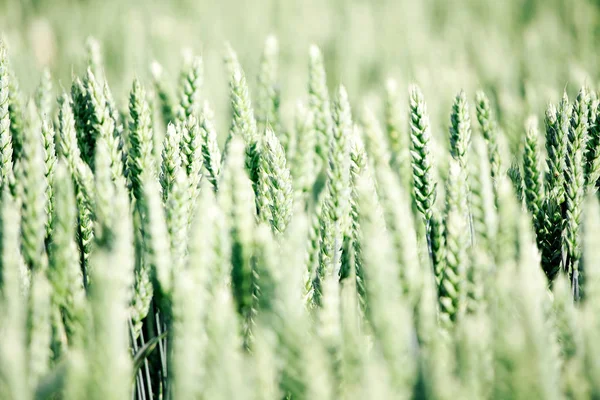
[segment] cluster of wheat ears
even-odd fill
[[[352,112],[348,92],[341,85],[330,100],[322,54],[315,45],[308,52],[307,97],[298,103],[293,122],[280,116],[277,40],[267,38],[252,103],[244,72],[233,49],[226,46],[224,67],[229,73],[231,124],[224,147],[220,146],[211,106],[203,98],[203,63],[200,57],[185,59],[176,91],[154,62],[151,83],[132,82],[128,106],[116,104],[104,75],[98,42],[87,41],[87,70],[74,78],[69,92],[57,93],[47,72],[29,101],[20,91],[4,45],[0,45],[0,399],[411,399],[600,399],[600,207],[596,193],[600,172],[600,109],[597,94],[584,86],[573,101],[566,96],[546,110],[543,136],[534,117],[526,121],[522,156],[511,156],[486,95],[457,94],[448,119],[448,153],[434,146],[425,98],[415,84],[406,92],[388,80],[383,98],[385,123],[367,106]],[[537,142],[545,136],[545,150]]]

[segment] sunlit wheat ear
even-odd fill
[[[284,232],[291,218],[293,209],[293,192],[291,175],[287,166],[284,150],[271,129],[268,126],[262,145],[262,155],[259,170],[259,178],[257,186],[257,208],[259,212],[259,217],[264,221],[269,222],[274,232],[279,233]]]
[[[208,102],[206,101],[203,106],[200,116],[199,124],[200,128],[201,144],[203,163],[207,178],[210,182],[215,192],[218,191],[219,175],[220,175],[222,159],[221,158],[221,152],[217,140],[217,132],[214,123],[214,114]]]
[[[496,207],[496,198],[487,149],[484,139],[479,136],[475,136],[473,143],[473,151],[471,154],[469,179],[470,179],[471,198],[471,210],[473,221],[475,237],[475,244],[485,251],[493,253],[492,247],[497,231],[498,218]],[[535,214],[533,218],[538,218]]]
[[[464,167],[466,164],[466,157],[470,146],[471,136],[471,128],[469,112],[469,108],[465,92],[461,91],[455,98],[452,108],[450,128],[450,152],[453,158],[459,162]]]
[[[53,114],[54,99],[53,90],[52,77],[48,68],[44,68],[41,78],[36,90],[35,95],[35,103],[38,110],[39,114],[42,119],[52,120]]]
[[[127,170],[128,178],[131,183],[132,194],[139,201],[142,197],[143,193],[143,179],[144,173],[151,177],[155,173],[154,158],[152,154],[152,132],[150,111],[147,100],[145,91],[137,79],[135,80],[130,95],[129,108],[130,117],[128,139],[128,147]]]
[[[83,160],[94,170],[94,156],[96,141],[98,137],[103,136],[106,138],[113,135],[114,126],[111,121],[102,87],[90,68],[88,68],[85,76],[80,86],[74,86],[74,88],[78,87],[77,96],[73,95],[75,110],[76,122],[78,127],[79,143]]]
[[[588,195],[585,201],[583,210],[582,243],[582,266],[584,271],[583,278],[583,289],[582,294],[584,301],[594,308],[600,306],[600,271],[597,266],[600,265],[597,261],[600,261],[600,249],[599,245],[600,233],[598,230],[600,219],[600,205],[597,198],[593,195]]]
[[[24,259],[29,268],[33,270],[44,270],[47,266],[47,259],[44,242],[47,216],[46,211],[46,194],[47,182],[45,176],[45,172],[41,127],[34,104],[30,102],[28,108],[28,123],[24,131],[22,167],[19,178],[23,196],[22,209],[22,234]]]
[[[541,253],[542,267],[549,279],[554,279],[562,263],[562,203],[564,199],[564,174],[566,143],[568,130],[570,123],[571,108],[565,95],[561,101],[558,108],[553,105],[548,106],[545,119],[546,129],[546,160],[547,170],[544,182],[545,198],[537,221],[538,231],[538,244]]]
[[[3,311],[0,318],[2,322],[0,329],[5,339],[0,343],[0,376],[5,383],[0,386],[0,394],[9,398],[17,398],[25,393],[29,393],[27,382],[27,368],[28,370],[26,347],[27,337],[26,333],[27,303],[24,293],[24,282],[22,274],[22,260],[20,255],[19,208],[9,193],[7,185],[4,185],[2,196],[1,215],[1,240],[0,245],[2,249],[2,278],[0,284],[0,301]]]
[[[12,135],[10,127],[11,121],[9,109],[10,105],[10,75],[8,70],[6,48],[3,42],[0,45],[0,146],[1,164],[0,168],[2,183],[9,182],[9,180],[14,180],[13,173],[13,154]]]
[[[596,96],[590,96],[588,111],[588,138],[586,144],[584,164],[584,172],[586,187],[586,191],[593,193],[597,190],[597,184],[600,177],[600,122],[598,114],[600,103]]]
[[[403,395],[410,392],[410,384],[416,371],[415,361],[410,352],[410,343],[413,329],[404,322],[411,319],[411,315],[402,298],[400,284],[396,271],[398,267],[393,257],[393,249],[391,239],[385,228],[385,224],[381,210],[376,194],[371,189],[368,179],[363,173],[357,184],[362,250],[364,257],[364,265],[365,283],[368,301],[366,316],[373,330],[377,344],[394,384],[393,388],[398,395]],[[390,319],[385,317],[385,309],[393,309],[398,318]]]
[[[228,46],[228,54],[226,61],[230,75],[229,85],[230,103],[232,115],[232,120],[228,138],[226,144],[225,153],[227,154],[230,141],[235,137],[239,137],[244,140],[246,157],[245,164],[251,180],[255,184],[258,178],[258,169],[260,153],[259,144],[259,137],[262,133],[258,131],[254,112],[245,75],[245,74],[232,48]]]
[[[266,39],[263,52],[261,58],[258,79],[258,85],[256,94],[256,117],[259,132],[263,132],[266,128],[268,123],[271,127],[276,135],[282,135],[279,114],[280,98],[278,77],[279,51],[279,45],[276,37],[271,35]]]
[[[469,216],[467,207],[465,173],[458,160],[450,163],[450,174],[447,186],[446,211],[444,218],[445,223],[446,263],[442,273],[439,287],[440,319],[444,328],[449,329],[464,313],[466,291],[465,286],[465,280],[468,267],[467,247],[469,246],[468,237],[465,233],[468,229]]]
[[[413,185],[412,194],[414,202],[425,223],[427,244],[432,268],[439,277],[441,273],[443,261],[443,248],[440,224],[434,213],[434,205],[436,197],[436,184],[433,177],[433,162],[430,126],[427,108],[423,95],[418,86],[412,84],[409,88],[409,114],[411,133],[411,160]]]
[[[330,99],[326,81],[326,74],[323,62],[323,57],[320,49],[315,45],[311,45],[309,51],[309,73],[308,84],[309,102],[308,106],[314,117],[314,124],[317,138],[316,143],[316,150],[322,164],[325,165],[327,161],[330,137],[332,134],[333,122]]]
[[[54,183],[55,203],[54,214],[55,212],[52,244],[49,248],[50,265],[48,275],[52,288],[52,302],[60,309],[68,340],[73,343],[80,343],[83,337],[84,318],[85,296],[82,273],[79,261],[79,253],[75,239],[77,215],[73,183],[64,161],[60,161],[57,165]]]
[[[45,374],[49,371],[50,366],[51,318],[51,310],[50,303],[51,287],[46,276],[47,270],[37,269],[32,272],[31,287],[29,292],[27,329],[28,363],[28,383],[31,389],[34,389]]]
[[[182,71],[178,90],[178,97],[179,103],[176,110],[175,116],[180,123],[183,123],[193,115],[196,116],[200,108],[200,93],[203,82],[203,62],[201,57],[195,57],[191,62],[184,66],[184,70]]]
[[[380,167],[387,168],[390,166],[391,155],[388,149],[389,146],[381,127],[373,111],[367,106],[365,106],[362,112],[361,121],[363,128],[366,149],[375,170],[377,171]]]
[[[130,389],[132,370],[132,363],[129,350],[127,322],[130,297],[130,288],[133,278],[133,260],[131,256],[133,234],[126,191],[122,188],[116,190],[113,211],[107,218],[113,221],[109,223],[114,240],[110,241],[98,240],[96,249],[90,259],[91,269],[90,305],[93,327],[88,353],[94,366],[91,370],[90,385],[98,399],[106,397],[116,398],[126,396]],[[108,380],[113,384],[103,385]]]
[[[360,239],[361,231],[359,218],[358,189],[357,185],[360,177],[364,175],[373,191],[376,191],[374,180],[369,169],[367,155],[361,138],[358,130],[356,126],[350,139],[350,184],[351,192],[349,200],[350,206],[350,214],[351,220],[347,231],[344,237],[344,244],[340,277],[342,279],[346,278],[355,279],[355,287],[357,292],[359,305],[363,313],[367,305],[367,301],[363,263],[363,258]]]
[[[230,260],[231,287],[236,308],[242,319],[242,323],[246,341],[249,339],[250,327],[252,322],[253,310],[252,290],[254,277],[252,261],[253,252],[252,243],[256,222],[256,211],[254,195],[251,182],[245,168],[245,157],[244,144],[242,138],[234,138],[230,143],[229,151],[223,169],[219,186],[218,202],[225,215],[226,224],[229,230],[231,247]]]
[[[553,321],[555,325],[557,341],[560,347],[560,354],[562,363],[562,368],[561,372],[564,380],[564,389],[566,393],[580,393],[585,394],[586,390],[582,385],[584,381],[581,377],[585,368],[584,361],[584,352],[583,336],[579,326],[579,320],[580,315],[574,301],[570,283],[562,273],[553,284]]]
[[[224,284],[222,270],[224,261],[229,265],[230,260],[223,260],[220,250],[223,232],[222,225],[224,216],[216,201],[215,195],[205,183],[198,198],[198,212],[190,228],[189,241],[189,255],[186,259],[186,268],[173,276],[173,329],[171,333],[174,347],[170,361],[174,376],[172,385],[173,395],[179,397],[194,396],[203,391],[206,385],[206,373],[208,366],[205,361],[206,348],[209,344],[206,332],[206,317],[213,302],[213,294],[216,288]]]
[[[246,398],[247,384],[244,376],[241,349],[241,338],[238,333],[238,319],[236,318],[235,307],[229,288],[222,285],[215,290],[215,296],[208,314],[206,322],[206,332],[209,345],[206,352],[206,384],[204,392],[208,398],[223,399],[234,397]]]
[[[334,119],[335,125],[329,146],[329,162],[327,170],[327,177],[323,209],[322,220],[320,225],[321,245],[319,256],[319,264],[313,285],[315,289],[315,303],[319,304],[320,289],[320,281],[326,276],[332,274],[339,276],[341,265],[341,256],[343,237],[349,222],[347,216],[349,209],[350,181],[349,182],[350,166],[349,141],[353,129],[351,111],[348,96],[344,87],[340,85],[334,108]]]
[[[93,74],[101,80],[104,80],[104,63],[102,55],[102,50],[100,42],[95,38],[90,36],[86,40],[85,44],[86,56],[86,64]]]
[[[52,125],[47,119],[43,119],[41,132],[43,147],[44,167],[46,186],[46,213],[47,217],[46,226],[46,237],[50,239],[52,232],[53,221],[54,213],[54,194],[53,185],[55,170],[57,159],[55,147],[55,131]]]
[[[405,105],[402,104],[402,96],[397,83],[394,79],[387,79],[385,89],[385,103],[384,108],[386,133],[390,148],[391,156],[391,164],[393,168],[399,175],[404,188],[407,191],[411,189],[412,181],[412,177],[410,147],[410,132],[407,126],[405,111]]]
[[[174,115],[175,109],[175,104],[169,87],[164,76],[165,74],[162,65],[156,60],[150,64],[150,71],[152,78],[155,93],[159,103],[161,117],[164,125],[166,126],[170,123],[175,123]]]
[[[491,109],[490,102],[486,95],[483,91],[478,91],[476,95],[476,114],[482,134],[486,142],[489,161],[491,168],[490,172],[494,183],[494,185],[499,178],[501,173],[502,163],[498,145],[498,138],[499,132],[496,120]]]
[[[168,226],[165,220],[165,215],[160,198],[159,185],[154,179],[144,177],[143,196],[140,206],[140,211],[143,248],[143,260],[156,289],[154,294],[160,294],[163,298],[158,300],[168,300],[171,294],[173,274],[183,267],[185,260],[185,255],[187,224],[187,218],[185,198],[185,189],[183,177],[183,171],[179,171],[180,176],[176,178],[175,188],[166,207],[170,210],[167,214]],[[170,247],[176,259],[171,259]]]
[[[25,108],[23,104],[22,95],[14,72],[7,63],[8,79],[8,109],[10,121],[10,130],[12,138],[13,150],[13,164],[20,160],[22,152],[24,129]]]
[[[493,349],[491,345],[492,331],[487,315],[481,313],[471,316],[469,316],[459,323],[457,327],[457,336],[456,340],[457,354],[456,360],[459,378],[466,391],[476,397],[489,395],[491,383],[493,382]]]
[[[181,150],[182,166],[187,177],[186,181],[187,187],[188,209],[188,223],[192,221],[195,210],[195,204],[199,191],[199,184],[202,177],[202,163],[201,134],[197,116],[191,115],[181,127]]]
[[[532,215],[537,218],[544,200],[544,194],[541,177],[540,163],[539,159],[538,130],[537,118],[531,116],[526,123],[526,132],[523,159],[523,172],[525,199],[526,206]]]
[[[588,123],[588,95],[587,90],[584,86],[579,93],[574,104],[567,141],[565,163],[565,206],[563,212],[564,217],[563,238],[564,245],[563,266],[573,287],[573,292],[576,298],[579,298],[579,261],[581,257],[580,231],[582,206],[585,187],[584,168],[584,158],[585,143],[587,139]]]
[[[295,133],[297,138],[296,151],[291,162],[291,169],[295,191],[302,197],[309,197],[316,178],[317,170],[314,164],[317,156],[316,149],[317,138],[314,123],[314,114],[310,111],[301,103],[297,103],[295,118]]]
[[[546,191],[550,193],[561,204],[564,200],[564,178],[565,160],[570,123],[572,112],[572,106],[565,92],[557,108],[550,106],[546,113],[546,143],[548,171],[546,178],[547,182]]]
[[[159,178],[161,186],[163,203],[166,204],[168,201],[174,185],[177,175],[182,168],[182,164],[180,148],[180,133],[173,124],[169,123],[167,129],[163,143],[162,150],[162,160]]]
[[[173,347],[171,359],[173,374],[171,390],[174,398],[192,398],[198,395],[203,386],[204,372],[204,361],[201,357],[202,346],[206,341],[205,335],[203,331],[203,314],[198,309],[202,307],[202,303],[197,301],[198,290],[206,290],[192,276],[190,271],[186,270],[175,276],[173,294]]]

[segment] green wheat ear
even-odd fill
[[[182,175],[184,171],[179,171],[180,176],[176,177],[175,186],[167,206],[171,215],[168,215],[170,224],[168,228],[160,197],[159,184],[152,178],[145,175],[143,186],[143,196],[139,206],[141,221],[141,232],[142,236],[144,268],[147,268],[150,276],[156,289],[153,293],[161,295],[156,299],[160,302],[170,299],[173,276],[177,267],[181,268],[185,261],[185,250],[186,242],[185,237],[187,230],[187,206],[185,198],[185,181]],[[173,255],[179,258],[176,260],[171,260],[169,249],[170,237],[178,252]]]
[[[52,120],[53,114],[54,97],[52,91],[53,91],[52,78],[49,68],[44,68],[40,82],[36,90],[35,97],[35,103],[41,118],[45,119]]]
[[[410,134],[405,127],[406,123],[404,108],[401,104],[401,94],[396,81],[390,78],[386,83],[385,100],[385,108],[384,106],[387,138],[389,143],[392,156],[391,163],[392,167],[398,172],[405,190],[411,189],[412,181],[412,176],[410,152]]]
[[[497,230],[498,221],[497,221],[496,198],[490,170],[489,158],[487,152],[487,147],[484,139],[480,136],[475,136],[473,142],[474,150],[471,154],[470,164],[469,183],[471,191],[471,210],[475,234],[475,241],[476,247],[491,254]]]
[[[0,376],[3,382],[0,386],[0,396],[7,398],[18,398],[29,392],[27,385],[27,350],[26,343],[27,337],[26,330],[27,306],[21,273],[20,234],[19,230],[20,214],[19,206],[12,197],[6,184],[3,187],[0,217],[0,239],[2,267],[0,277],[0,301],[3,311],[0,317],[2,323],[4,339],[0,343]]]
[[[258,79],[256,101],[256,116],[258,128],[258,132],[263,132],[269,124],[277,136],[282,134],[281,129],[279,111],[280,100],[278,76],[278,68],[279,46],[276,37],[271,35],[266,39],[261,59]]]
[[[390,153],[388,149],[389,145],[385,137],[381,127],[373,111],[366,105],[365,105],[362,111],[361,118],[361,124],[363,128],[366,149],[375,172],[376,172],[380,169],[389,169],[391,158]]]
[[[409,100],[411,125],[411,148],[414,190],[414,194],[417,206],[427,223],[431,219],[433,206],[435,199],[435,184],[432,178],[433,159],[431,153],[430,143],[431,137],[427,107],[420,89],[415,84],[409,88]]]
[[[600,205],[599,201],[595,195],[588,194],[585,201],[583,213],[582,244],[582,292],[583,298],[590,308],[597,310],[600,306],[600,209]]]
[[[231,285],[237,310],[243,320],[243,329],[245,333],[245,340],[249,341],[250,329],[252,323],[253,311],[252,289],[253,285],[252,240],[255,228],[255,200],[251,182],[245,168],[245,146],[243,140],[238,137],[234,137],[229,144],[229,150],[222,172],[219,186],[218,201],[225,215],[226,224],[229,230],[231,245],[230,253],[231,257]]]
[[[597,189],[597,184],[600,177],[600,118],[599,113],[600,101],[594,96],[590,101],[588,112],[588,138],[586,144],[584,166],[584,173],[587,192],[595,192]]]
[[[438,276],[441,271],[441,258],[436,256],[441,254],[443,247],[441,240],[441,229],[435,229],[441,226],[434,221],[434,205],[436,197],[436,184],[433,179],[433,161],[430,127],[427,109],[423,95],[418,86],[412,84],[409,88],[409,98],[411,138],[411,157],[413,184],[413,189],[412,193],[414,201],[425,222],[428,249],[433,269]]]
[[[162,190],[162,199],[164,204],[167,203],[174,185],[177,173],[182,168],[180,150],[180,136],[178,131],[173,124],[169,123],[167,127],[167,131],[163,142],[162,151],[162,158],[161,169],[159,178]]]
[[[230,102],[232,114],[232,119],[231,126],[225,149],[227,153],[229,142],[235,137],[239,137],[243,139],[245,143],[246,161],[246,169],[248,170],[251,181],[255,184],[258,178],[257,174],[259,162],[259,135],[254,112],[245,75],[235,53],[229,46],[226,61],[230,74],[229,89],[230,87]]]
[[[55,132],[53,126],[49,123],[47,119],[43,119],[41,132],[43,147],[44,167],[46,186],[46,213],[47,217],[46,226],[46,234],[47,238],[51,237],[54,213],[54,193],[53,186],[55,167],[57,160],[55,145]]]
[[[59,110],[59,152],[66,160],[67,167],[75,184],[76,198],[76,202],[78,213],[78,226],[77,233],[81,256],[81,264],[85,273],[87,273],[88,259],[91,252],[91,248],[93,237],[93,222],[92,218],[93,210],[93,177],[88,165],[81,158],[81,154],[78,145],[74,117],[67,94],[63,94],[59,100],[60,109]],[[87,286],[87,276],[84,276],[84,281]]]
[[[203,301],[197,301],[199,292],[203,295],[205,290],[203,282],[197,282],[190,270],[184,270],[174,277],[173,303],[172,340],[173,345],[172,354],[169,362],[173,372],[171,383],[171,390],[174,398],[196,398],[201,390],[204,377],[203,373],[204,361],[201,357],[201,352],[205,341],[202,337],[202,324],[199,317],[203,316],[202,310],[205,306]]]
[[[294,188],[298,194],[305,198],[309,196],[315,181],[317,171],[314,164],[316,157],[316,133],[314,125],[314,115],[300,102],[296,104],[295,125],[295,133],[297,140],[295,153],[291,165],[291,170],[293,178]]]
[[[500,178],[502,163],[498,145],[498,139],[499,133],[496,121],[492,112],[489,100],[483,91],[478,91],[476,94],[476,115],[484,138],[486,142],[490,166],[491,166],[491,174],[495,187],[498,179]]]
[[[170,245],[173,275],[184,269],[185,259],[187,255],[188,227],[190,219],[189,212],[190,207],[185,174],[180,168],[175,174],[171,195],[166,204],[166,224]],[[166,268],[166,266],[159,266],[159,268]],[[161,280],[169,279],[165,277]]]
[[[283,233],[291,219],[293,206],[293,192],[291,176],[287,165],[284,150],[271,128],[267,127],[266,132],[261,145],[262,156],[259,168],[257,190],[257,208],[259,217],[266,222],[269,222],[272,228],[275,233]]]
[[[0,167],[1,179],[1,183],[9,182],[14,179],[13,174],[13,151],[11,127],[10,106],[10,77],[6,52],[6,48],[3,42],[0,42],[0,159],[1,163]]]
[[[160,111],[163,122],[165,126],[175,122],[174,113],[174,107],[175,109],[174,101],[170,92],[167,84],[165,81],[163,67],[157,61],[153,61],[150,66],[150,70],[152,77],[155,92],[160,105]]]
[[[450,163],[450,173],[447,185],[446,213],[445,218],[446,263],[442,273],[439,287],[440,317],[442,324],[445,328],[450,328],[464,312],[465,300],[465,290],[464,283],[468,267],[468,235],[465,234],[468,228],[469,214],[467,203],[467,193],[465,172],[458,161]]]
[[[327,164],[329,143],[333,127],[333,123],[330,100],[326,80],[326,74],[324,66],[323,59],[320,49],[315,45],[311,45],[309,52],[309,79],[308,83],[309,103],[309,109],[313,115],[317,139],[316,144],[316,151],[323,165]]]
[[[183,123],[193,115],[196,116],[200,108],[200,92],[203,82],[203,62],[201,57],[195,57],[189,64],[185,66],[180,78],[179,91],[179,104],[176,113],[177,122]]]
[[[385,223],[377,197],[367,177],[363,174],[357,182],[359,221],[361,228],[361,246],[364,262],[365,283],[368,301],[366,316],[374,333],[374,338],[378,344],[386,367],[392,377],[394,391],[400,396],[410,393],[413,380],[416,369],[415,361],[410,354],[410,343],[412,339],[412,331],[405,325],[412,317],[401,296],[400,282],[396,277],[398,268],[393,256],[394,252],[390,236],[385,228]],[[387,318],[385,313],[392,309],[397,318]]]
[[[195,204],[198,196],[200,180],[202,179],[202,161],[200,129],[197,118],[192,114],[186,121],[184,125],[180,126],[181,132],[181,146],[182,168],[185,172],[187,187],[187,196],[188,222],[191,223],[195,210]]]
[[[24,112],[25,112],[22,99],[22,94],[19,88],[19,85],[13,70],[11,70],[7,62],[8,74],[8,93],[9,99],[8,108],[10,120],[10,131],[12,136],[13,152],[13,164],[20,160],[22,151],[24,130]]]
[[[50,360],[51,354],[50,350],[51,336],[51,310],[50,303],[51,287],[48,281],[45,270],[37,269],[32,272],[31,287],[29,291],[29,309],[27,325],[28,351],[28,383],[32,389],[35,388],[41,379],[50,370]]]
[[[130,96],[129,107],[130,118],[128,138],[128,150],[127,167],[128,177],[131,183],[132,192],[136,199],[141,199],[143,194],[143,180],[144,174],[151,176],[155,173],[154,158],[152,151],[153,143],[150,111],[145,91],[137,79],[133,83]]]
[[[364,175],[366,180],[368,178],[373,191],[375,191],[375,183],[368,168],[368,164],[367,155],[360,134],[359,130],[356,126],[350,139],[350,182],[351,192],[349,201],[350,203],[350,215],[351,219],[348,230],[345,234],[344,241],[344,246],[342,256],[342,270],[340,274],[341,279],[354,276],[359,305],[363,313],[366,308],[367,303],[363,262],[363,258],[360,239],[361,231],[359,220],[358,190],[357,186],[360,177]]]
[[[90,312],[93,327],[88,334],[88,356],[93,367],[90,372],[90,387],[95,388],[95,398],[122,398],[130,389],[132,371],[127,324],[134,266],[133,251],[133,227],[130,215],[128,193],[124,187],[115,186],[112,207],[102,224],[109,227],[111,240],[105,240],[106,237],[97,238],[95,251],[90,258],[92,284],[89,290]],[[109,182],[108,168],[106,168],[106,182]],[[109,380],[112,385],[102,385]]]
[[[67,336],[69,342],[78,343],[83,337],[85,294],[83,283],[83,277],[79,262],[79,255],[75,238],[75,230],[77,215],[74,190],[72,180],[63,159],[57,164],[54,182],[53,181],[55,198],[53,237],[49,250],[50,265],[48,275],[53,288],[53,303],[60,309]]]
[[[47,183],[45,175],[45,167],[42,142],[41,127],[34,104],[30,102],[28,106],[28,123],[24,130],[22,164],[19,178],[22,189],[22,225],[23,253],[26,264],[31,270],[46,270],[47,262],[44,242],[47,217],[46,212],[46,197]]]
[[[243,369],[243,355],[240,350],[242,346],[241,339],[238,333],[238,320],[235,313],[234,302],[229,288],[222,284],[215,287],[215,295],[210,307],[206,321],[206,333],[208,341],[211,345],[207,347],[205,354],[207,366],[204,393],[207,398],[245,398],[249,396]]]
[[[461,90],[455,98],[452,108],[450,130],[450,152],[453,158],[459,162],[464,169],[466,162],[466,156],[470,145],[471,137],[471,128],[468,103],[465,92]]]
[[[102,56],[102,51],[100,43],[96,38],[92,37],[88,37],[85,44],[86,54],[86,65],[96,77],[102,81],[104,80],[104,64]]]
[[[327,178],[324,202],[322,212],[322,221],[320,225],[321,234],[321,250],[319,254],[319,266],[313,285],[315,289],[315,302],[319,305],[320,283],[323,278],[332,274],[338,277],[341,266],[341,251],[343,235],[346,231],[349,222],[347,216],[349,209],[350,183],[350,164],[349,141],[353,128],[351,111],[347,93],[344,87],[340,86],[334,107],[334,118],[335,124],[330,142],[329,153],[329,162],[327,170]]]
[[[96,141],[98,137],[103,136],[106,138],[113,135],[111,121],[102,87],[90,67],[88,69],[82,83],[83,90],[78,101],[78,106],[80,113],[79,117],[84,119],[80,121],[82,130],[80,133],[80,144],[84,161],[94,170],[94,154]],[[72,99],[76,100],[76,96]]]
[[[579,315],[573,297],[571,286],[567,278],[561,273],[553,284],[553,302],[554,322],[556,331],[557,341],[560,346],[560,354],[563,367],[561,372],[566,379],[564,382],[566,392],[575,394],[586,390],[581,388],[581,382],[578,382],[578,378],[583,372],[584,367],[583,358],[585,352],[582,333],[578,325],[578,319]]]
[[[200,130],[203,164],[207,174],[207,178],[210,182],[215,192],[218,191],[219,178],[221,170],[221,162],[222,164],[221,154],[217,140],[217,133],[214,124],[214,115],[208,102],[205,102],[200,115]]]
[[[566,271],[573,287],[574,298],[579,298],[579,261],[581,257],[580,231],[583,198],[585,186],[583,161],[588,125],[588,95],[587,90],[584,86],[579,93],[575,102],[568,132],[565,162],[565,197],[563,239],[566,252],[563,256],[564,262],[563,267]]]
[[[572,108],[565,93],[559,104],[558,109],[550,104],[546,113],[546,141],[547,161],[546,188],[547,196],[553,195],[559,204],[564,201],[564,176],[566,147],[571,116],[572,112]]]
[[[530,117],[526,123],[526,132],[523,159],[523,173],[525,197],[525,201],[528,209],[535,219],[539,215],[544,199],[544,193],[540,166],[538,136],[538,125],[536,117]]]

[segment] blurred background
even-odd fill
[[[280,41],[280,76],[284,114],[292,108],[296,99],[305,97],[309,43],[316,43],[324,52],[330,88],[342,82],[347,86],[354,105],[382,93],[387,77],[394,77],[403,88],[414,80],[421,85],[429,105],[434,126],[446,129],[452,98],[462,87],[472,100],[476,89],[483,88],[494,101],[505,131],[520,130],[524,116],[532,112],[542,116],[546,103],[557,100],[564,88],[572,95],[583,82],[595,89],[598,78],[596,43],[600,43],[600,0],[286,0],[101,0],[2,0],[0,4],[0,25],[24,93],[31,93],[37,84],[42,67],[49,66],[57,87],[70,88],[72,73],[82,73],[86,38],[92,35],[101,42],[108,81],[123,106],[132,78],[136,75],[149,84],[149,64],[158,59],[175,85],[185,47],[203,56],[205,63],[205,95],[214,105],[224,128],[227,123],[227,79],[223,66],[224,42],[229,41],[238,53],[252,89],[265,37],[273,32]]]

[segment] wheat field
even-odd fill
[[[0,3],[0,400],[59,399],[123,400],[253,399],[600,399],[600,102],[597,43],[600,38],[600,3],[590,0],[439,1],[293,0],[153,1],[29,0]]]

